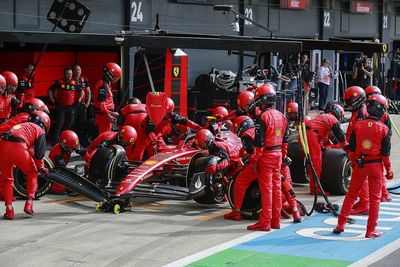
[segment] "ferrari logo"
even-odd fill
[[[14,126],[13,125],[13,129],[17,129],[15,130],[22,128],[22,125],[20,124],[18,124]]]
[[[287,112],[290,113],[291,112],[291,108],[289,108],[291,107],[287,108]]]
[[[364,141],[363,139],[361,146],[362,144],[362,147],[366,150],[370,150],[372,146],[372,142],[370,140],[366,139]]]
[[[275,130],[275,135],[276,137],[280,137],[282,133],[282,130],[279,128]]]
[[[151,166],[156,164],[157,162],[154,160],[148,160],[143,163],[146,165]]]
[[[368,127],[372,127],[373,123],[372,122],[368,122]]]
[[[383,53],[386,53],[387,51],[387,44],[383,44],[382,51],[383,49]]]
[[[173,74],[174,78],[178,78],[180,75],[180,67],[173,67]]]
[[[132,144],[136,141],[135,140],[134,138],[130,138],[129,142]]]

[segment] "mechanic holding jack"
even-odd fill
[[[27,182],[27,199],[25,203],[24,210],[25,214],[34,215],[33,202],[37,188],[37,180],[38,172],[46,176],[48,172],[44,165],[43,158],[45,154],[46,136],[50,127],[50,117],[44,112],[40,111],[36,111],[29,116],[28,122],[23,123],[13,126],[11,130],[5,133],[0,141],[0,154],[4,156],[0,158],[0,164],[1,178],[6,209],[4,216],[5,220],[14,220],[14,210],[12,205],[13,199],[14,183],[13,170],[14,166],[18,167],[26,176]]]
[[[341,212],[339,216],[338,223],[332,233],[339,234],[344,231],[345,226],[348,216],[350,215],[351,209],[366,179],[368,179],[369,201],[369,215],[367,225],[366,238],[375,238],[382,235],[376,231],[381,195],[381,188],[384,181],[384,167],[386,170],[386,178],[389,180],[393,179],[393,172],[391,168],[390,155],[391,143],[389,129],[380,120],[384,115],[387,110],[388,104],[387,99],[381,95],[371,95],[367,101],[367,111],[369,115],[366,120],[357,121],[353,126],[350,138],[350,157],[353,167],[353,171],[349,189],[344,200]]]

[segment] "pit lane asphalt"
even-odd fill
[[[95,213],[95,203],[81,196],[51,195],[46,195],[34,204],[36,214],[32,217],[25,215],[22,210],[25,201],[17,200],[14,204],[16,215],[15,221],[0,220],[0,266],[161,266],[217,245],[251,233],[245,227],[254,221],[233,222],[224,220],[222,215],[229,210],[229,203],[218,205],[201,205],[191,201],[179,201],[143,199],[136,199],[132,210],[118,215],[107,213]],[[392,142],[392,163],[395,175],[400,180],[400,140],[394,132]],[[295,187],[299,199],[309,208],[313,198],[306,194],[309,188],[302,186]],[[387,266],[398,266],[397,261],[400,249],[374,264],[381,267],[383,262]],[[331,196],[330,200],[341,204],[343,197],[337,197]],[[400,116],[393,116],[395,123],[400,126]]]

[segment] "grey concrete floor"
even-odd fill
[[[157,266],[161,266],[171,262],[249,233],[245,227],[253,221],[230,222],[223,219],[222,215],[229,210],[229,205],[225,203],[220,205],[201,205],[191,201],[181,201],[137,199],[132,210],[118,215],[95,212],[95,203],[80,196],[72,196],[46,195],[39,201],[35,202],[34,207],[36,214],[32,217],[25,215],[23,211],[24,200],[16,200],[15,205],[16,217],[14,221],[0,220],[0,266]],[[400,179],[400,144],[398,136],[393,134],[392,157],[393,169]],[[309,188],[296,186],[296,190],[300,199],[309,207],[312,201],[312,197],[306,194]],[[398,250],[384,259],[387,260],[400,254]],[[341,204],[342,197],[331,197],[330,199]],[[400,126],[400,116],[393,116],[396,123]]]

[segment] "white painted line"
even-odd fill
[[[370,265],[375,262],[376,262],[390,254],[400,248],[400,239],[398,239],[385,246],[366,257],[348,266],[351,267],[362,267]]]
[[[383,202],[379,205],[384,206],[400,206],[400,203],[394,203],[393,201],[391,202]]]
[[[328,224],[326,225],[336,226],[337,224],[338,219],[335,217],[331,217],[324,220],[323,223]],[[346,224],[346,229],[351,228],[367,229],[366,228],[366,224]],[[394,228],[392,227],[377,226],[376,228],[377,230],[388,231]]]
[[[400,209],[398,208],[383,206],[381,206],[380,209],[380,211],[400,211]]]
[[[235,239],[215,246],[208,249],[189,256],[178,260],[168,264],[163,267],[169,267],[184,266],[189,264],[217,253],[224,250],[235,246],[262,236],[269,233],[276,231],[277,230],[273,230],[270,232],[254,232],[244,236]]]

